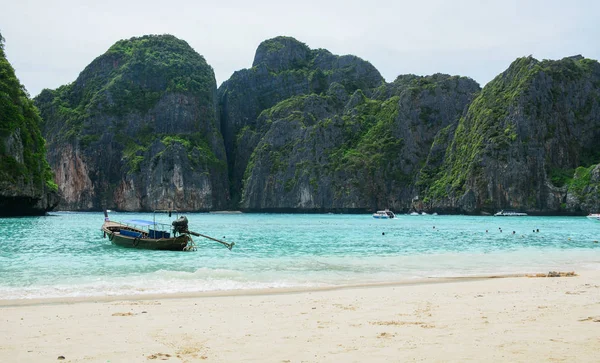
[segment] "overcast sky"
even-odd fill
[[[480,0],[448,1],[436,0],[394,1],[372,0],[319,1],[223,0],[204,1],[180,0],[105,0],[101,1],[73,0],[6,0],[0,7],[0,32],[5,39],[5,52],[19,79],[33,97],[44,88],[52,89],[73,82],[86,66],[118,40],[149,34],[171,34],[186,41],[213,67],[218,85],[230,77],[234,71],[251,66],[257,46],[264,40],[281,35],[293,37],[313,48],[325,48],[337,55],[352,54],[371,62],[390,83],[400,74],[428,75],[438,72],[471,77],[483,86],[506,68],[517,57],[532,55],[538,59],[556,59],[577,54],[600,60],[600,1],[588,0],[514,0],[492,1]]]

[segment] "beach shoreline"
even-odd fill
[[[35,305],[45,305],[68,304],[87,302],[110,302],[124,300],[132,300],[183,299],[240,296],[251,296],[297,294],[314,292],[342,290],[346,289],[388,287],[435,284],[439,284],[455,282],[465,282],[491,279],[521,277],[534,277],[532,273],[513,273],[509,274],[497,274],[465,276],[437,277],[406,279],[392,281],[335,285],[317,286],[277,287],[272,288],[215,290],[187,292],[154,293],[127,294],[80,296],[76,297],[70,296],[59,297],[39,298],[0,299],[0,307]]]
[[[214,291],[202,293],[118,296],[28,300],[0,300],[0,361],[36,362],[54,360],[62,356],[69,362],[145,362],[156,359],[177,362],[207,361],[212,362],[248,361],[265,362],[351,362],[358,361],[381,362],[414,360],[433,361],[480,361],[487,358],[496,361],[595,361],[600,341],[600,271],[577,271],[578,276],[533,278],[525,274],[452,278],[319,288]]]

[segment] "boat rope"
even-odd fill
[[[139,236],[138,238],[137,236],[135,239],[134,237],[133,246],[135,247],[139,244],[140,240]]]
[[[109,241],[112,241],[114,237],[115,232],[113,230],[113,232],[109,234]]]

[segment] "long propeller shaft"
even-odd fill
[[[206,238],[220,243],[227,247],[230,251],[232,249],[235,244],[234,242],[229,243],[212,237],[195,232],[187,230],[185,233],[188,233],[195,236],[198,236]]]

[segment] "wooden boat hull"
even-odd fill
[[[104,237],[108,238],[112,244],[127,248],[131,248],[153,250],[160,250],[183,251],[188,249],[189,236],[185,234],[176,237],[168,238],[149,238],[147,232],[118,223],[109,221],[104,223],[102,227],[104,233]],[[139,234],[139,237],[124,235],[124,230],[132,234]]]

